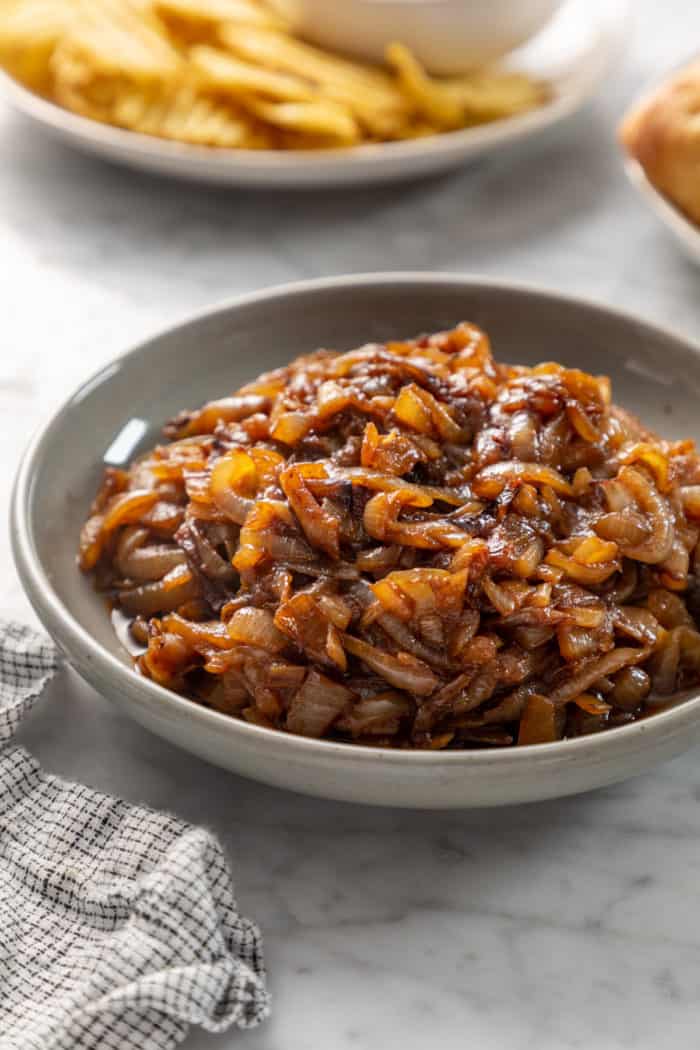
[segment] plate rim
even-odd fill
[[[89,664],[139,703],[148,701],[166,715],[229,734],[282,757],[304,761],[352,760],[369,766],[428,767],[438,771],[453,766],[488,769],[499,767],[521,771],[532,762],[550,768],[573,761],[607,763],[617,755],[628,755],[644,751],[650,738],[675,738],[684,728],[696,725],[700,717],[700,691],[675,705],[646,719],[601,733],[556,742],[493,750],[432,751],[384,748],[304,737],[261,727],[204,707],[141,676],[100,644],[75,618],[54,589],[49,574],[45,572],[35,546],[30,523],[34,468],[63,419],[79,406],[81,398],[108,379],[122,363],[145,352],[154,340],[166,339],[205,320],[272,299],[303,297],[318,291],[359,289],[392,284],[432,284],[509,291],[572,308],[583,308],[645,329],[650,335],[677,343],[684,350],[700,356],[700,345],[677,331],[589,298],[567,294],[531,283],[469,274],[410,271],[357,273],[287,283],[233,296],[147,335],[86,378],[67,396],[37,430],[21,458],[13,486],[10,503],[10,536],[15,565],[26,594],[42,623],[76,666]]]

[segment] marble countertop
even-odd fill
[[[274,1011],[271,1021],[251,1034],[191,1035],[188,1050],[242,1045],[248,1050],[417,1050],[471,1046],[484,1050],[623,1050],[682,1050],[697,1045],[700,1026],[700,755],[696,750],[640,779],[583,797],[491,812],[411,813],[321,802],[263,787],[214,769],[145,733],[68,672],[23,729],[23,740],[51,770],[212,826],[228,848],[242,905],[265,929]],[[128,344],[206,304],[240,291],[306,276],[383,269],[470,271],[530,281],[612,303],[697,337],[700,333],[700,271],[691,267],[625,183],[614,141],[615,122],[645,81],[686,54],[700,38],[700,7],[678,0],[662,5],[640,0],[624,64],[597,102],[564,126],[451,177],[381,189],[292,195],[209,190],[138,176],[71,153],[0,107],[0,252],[3,337],[0,346],[0,499],[6,506],[14,468],[32,429],[78,381]],[[0,536],[0,614],[33,619],[13,570],[5,526]]]

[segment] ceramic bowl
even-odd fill
[[[526,287],[444,275],[393,274],[342,277],[287,286],[243,297],[200,315],[136,347],[84,383],[34,438],[19,469],[11,507],[11,532],[18,571],[38,615],[80,674],[148,729],[210,761],[250,777],[309,794],[358,802],[413,807],[466,807],[530,801],[584,791],[631,776],[690,747],[700,736],[700,697],[693,696],[646,720],[591,736],[550,744],[495,751],[409,752],[311,740],[261,728],[203,708],[135,674],[111,626],[105,604],[74,564],[78,533],[99,482],[105,457],[114,462],[154,443],[163,422],[181,408],[215,397],[300,353],[321,345],[345,349],[364,343],[446,328],[466,318],[488,331],[498,358],[528,364],[551,359],[612,376],[616,399],[665,435],[700,437],[700,355],[697,348],[675,335],[613,310]]]
[[[688,258],[696,265],[700,265],[700,227],[689,219],[673,202],[657,190],[647,177],[641,165],[633,157],[626,157],[624,163],[625,171],[631,183],[638,191],[642,199],[662,223],[674,238]]]
[[[521,45],[541,29],[561,4],[562,0],[491,0],[487,4],[472,0],[345,0],[339,4],[329,4],[327,0],[285,0],[285,4],[303,34],[320,45],[378,62],[383,61],[386,45],[397,39],[404,43],[430,71],[439,74],[455,74],[499,58]]]

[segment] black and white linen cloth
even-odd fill
[[[226,859],[212,833],[45,773],[27,751],[10,743],[15,730],[57,668],[57,653],[49,640],[24,626],[0,622],[0,1050],[165,1050],[178,1044],[193,1023],[218,1032],[232,1025],[251,1028],[265,1017],[269,1007],[259,928],[238,913]]]

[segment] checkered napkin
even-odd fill
[[[49,641],[26,627],[0,622],[0,1050],[160,1050],[177,1045],[193,1023],[218,1032],[233,1024],[245,1029],[266,1017],[268,1005],[259,928],[238,913],[226,861],[216,840],[209,832],[46,774],[24,749],[7,745],[19,723],[57,668],[56,652]]]

